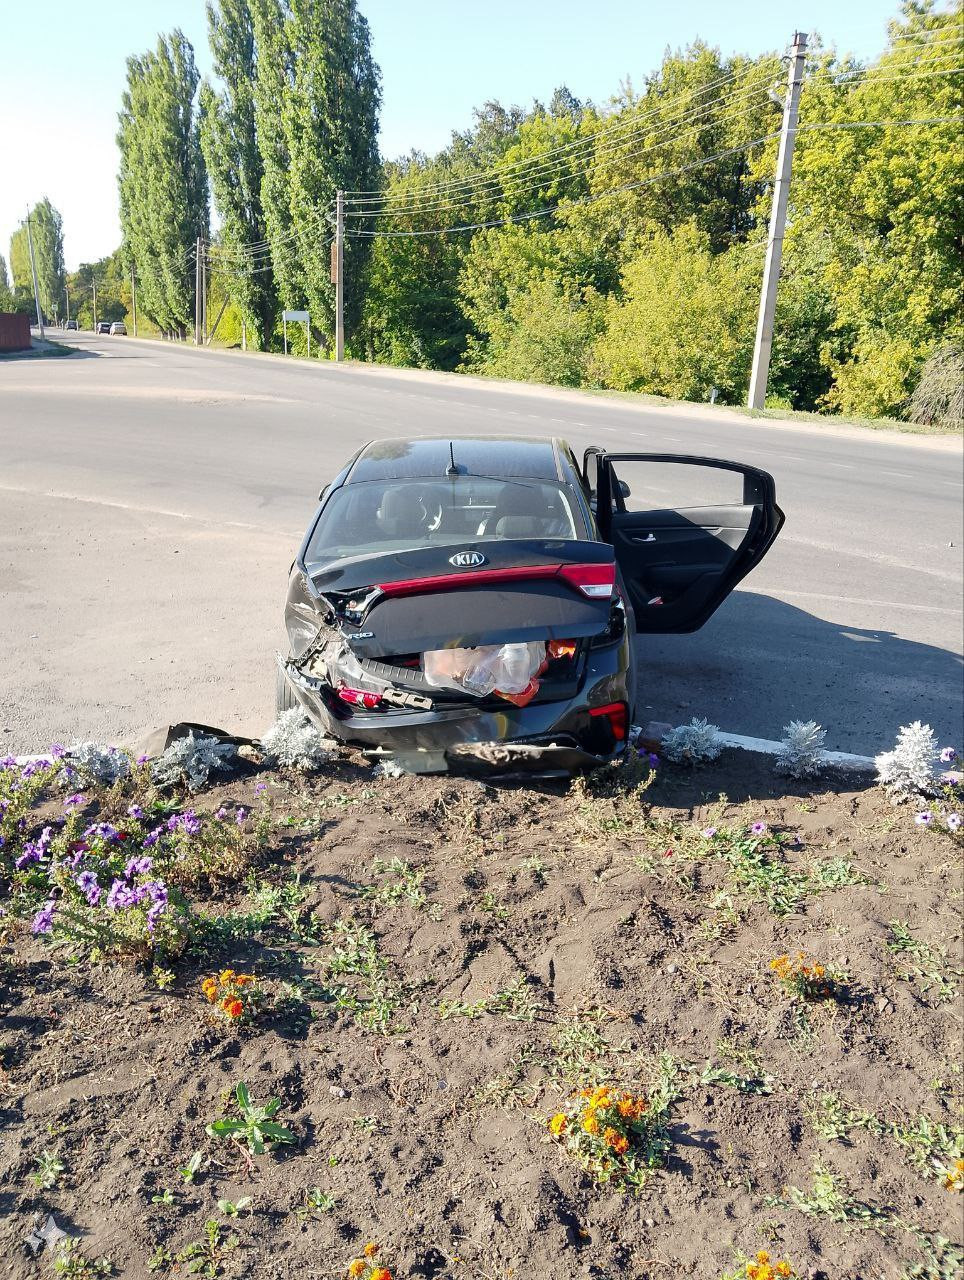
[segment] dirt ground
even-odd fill
[[[192,798],[199,814],[271,802],[272,835],[246,871],[211,884],[195,905],[216,917],[165,974],[54,950],[9,913],[0,954],[0,1272],[14,1280],[51,1274],[51,1254],[28,1260],[21,1243],[39,1212],[82,1239],[70,1276],[94,1275],[79,1259],[109,1258],[120,1276],[187,1275],[209,1220],[221,1233],[197,1273],[270,1279],[339,1277],[368,1240],[377,1241],[393,1278],[720,1278],[765,1249],[810,1280],[949,1280],[960,1273],[961,1199],[941,1173],[960,1140],[961,850],[948,835],[919,827],[865,778],[789,784],[762,758],[729,751],[697,772],[660,765],[646,792],[602,781],[501,787],[455,778],[374,778],[368,767],[346,760],[311,778],[256,771]],[[665,1090],[667,1154],[637,1194],[598,1184],[548,1132],[547,1121],[580,1086]],[[227,1114],[239,1080],[258,1104],[275,1097],[295,1141],[251,1158],[204,1127]],[[249,1027],[214,1020],[199,983],[224,967],[256,975],[266,995],[263,1010]],[[781,988],[769,961],[801,950],[835,974],[832,998],[794,999]],[[761,864],[700,833],[757,822],[785,839]],[[50,1188],[31,1183],[46,1150],[63,1167]]]

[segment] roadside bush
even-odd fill
[[[886,788],[896,802],[905,800],[914,794],[926,795],[932,792],[935,782],[935,766],[940,756],[937,740],[931,728],[917,720],[910,725],[899,728],[895,749],[876,755],[877,782]]]
[[[237,753],[232,743],[220,743],[214,737],[189,733],[186,737],[179,739],[171,744],[152,766],[151,775],[157,785],[163,787],[185,785],[192,790],[198,790],[206,784],[213,773],[226,771]]]
[[[814,721],[805,722],[793,721],[783,728],[784,736],[774,767],[776,772],[799,780],[817,776],[821,770],[823,758],[823,744],[827,733]]]
[[[303,710],[299,707],[293,707],[283,713],[269,730],[262,735],[261,744],[268,764],[305,771],[316,769],[331,759],[331,751],[325,746],[325,740]]]
[[[694,717],[688,724],[676,727],[664,736],[660,744],[666,758],[672,762],[696,766],[716,759],[722,751],[718,726],[710,724],[705,718]]]
[[[909,398],[906,415],[909,420],[920,424],[959,427],[964,423],[964,349],[960,341],[953,340],[938,347],[924,364],[918,384]]]

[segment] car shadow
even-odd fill
[[[891,746],[900,726],[919,719],[932,726],[942,743],[958,745],[964,708],[961,656],[941,647],[908,640],[891,631],[870,629],[829,622],[771,596],[737,591],[700,631],[686,635],[641,635],[637,641],[639,672],[637,720],[679,724],[702,715],[728,732],[776,740],[791,720],[815,720],[827,730],[826,749],[869,755]]]

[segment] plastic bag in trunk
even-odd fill
[[[544,641],[469,648],[453,648],[423,652],[420,663],[427,682],[437,687],[461,690],[478,697],[484,697],[494,692],[515,697],[528,694],[533,697],[539,686],[534,679],[546,662],[546,645]]]

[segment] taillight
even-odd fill
[[[627,703],[618,702],[590,709],[590,716],[594,718],[604,717],[608,720],[614,739],[618,741],[625,740],[627,733],[628,711]]]
[[[375,692],[365,691],[341,685],[336,691],[339,698],[349,704],[371,709],[377,706],[382,701],[381,694]]]
[[[581,564],[560,566],[559,575],[589,598],[608,599],[612,595],[615,585],[615,565],[611,564]]]
[[[595,599],[608,599],[612,595],[615,584],[615,565],[603,564],[549,565],[502,568],[395,581],[377,585],[377,590],[385,596],[400,596],[458,589],[475,586],[488,586],[505,582],[560,578],[586,596]]]

